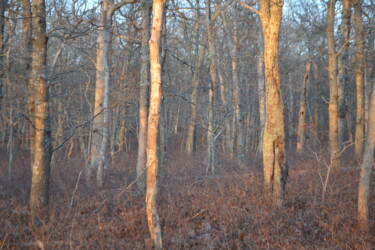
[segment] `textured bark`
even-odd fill
[[[46,28],[45,1],[43,0],[34,0],[32,4],[32,12],[34,17],[32,22],[33,28],[33,34],[32,67],[30,77],[30,85],[34,88],[33,96],[34,94],[35,116],[34,120],[35,132],[34,157],[32,163],[32,178],[30,198],[30,204],[31,216],[33,224],[36,225],[43,215],[43,211],[48,204],[49,192],[50,165],[52,152],[51,145],[51,137],[49,121],[48,90],[46,82],[46,62],[47,40]]]
[[[5,42],[4,36],[5,16],[5,12],[8,2],[8,0],[2,0],[4,1],[0,1],[0,111],[2,111],[3,107],[2,108],[3,102],[3,89],[4,67],[4,54]]]
[[[260,121],[259,128],[260,126],[259,140],[257,150],[257,155],[260,156],[263,154],[263,144],[264,130],[266,119],[266,107],[265,100],[266,102],[265,91],[264,69],[263,45],[264,47],[263,42],[262,32],[263,31],[259,30],[257,41],[258,45],[258,52],[257,73],[258,92],[259,108],[259,123]]]
[[[338,136],[338,98],[337,77],[336,72],[337,68],[336,63],[336,55],[334,33],[335,4],[337,0],[329,0],[328,6],[327,21],[327,34],[328,56],[328,70],[330,91],[329,110],[329,135],[330,153],[331,163],[333,168],[337,168],[340,164],[338,156],[339,149]]]
[[[341,51],[338,56],[337,65],[338,74],[337,75],[338,97],[338,131],[339,147],[342,147],[348,136],[348,134],[350,139],[351,131],[347,129],[347,116],[349,116],[348,107],[348,72],[349,56],[350,22],[350,18],[351,14],[350,7],[350,0],[342,0],[342,21],[340,27],[340,41]]]
[[[108,125],[106,122],[108,119],[108,106],[109,92],[110,76],[109,55],[109,51],[112,37],[111,36],[112,17],[111,6],[113,4],[113,0],[106,0],[101,2],[100,19],[97,41],[96,64],[96,74],[95,97],[93,126],[89,160],[90,164],[87,168],[86,176],[88,184],[91,184],[92,173],[93,169],[97,171],[97,184],[100,189],[102,183],[102,173],[105,163],[105,147],[107,143]]]
[[[370,188],[371,174],[373,166],[373,159],[375,143],[375,83],[373,86],[372,94],[370,98],[370,104],[368,124],[368,128],[366,132],[366,137],[364,153],[361,171],[360,174],[358,196],[358,222],[361,229],[365,231],[369,231],[369,200]]]
[[[215,151],[214,128],[214,88],[217,84],[216,71],[215,52],[214,43],[213,45],[214,29],[211,19],[211,0],[206,0],[206,18],[207,32],[208,48],[210,60],[210,73],[211,79],[209,87],[209,98],[208,119],[207,142],[207,152],[208,156],[207,169],[206,173],[210,171],[213,176],[215,173]]]
[[[139,190],[145,190],[145,185],[146,175],[141,176],[145,170],[147,159],[146,149],[147,143],[147,112],[148,104],[147,97],[148,99],[149,81],[149,53],[148,42],[150,35],[149,29],[152,5],[150,0],[144,0],[142,3],[142,36],[141,59],[141,76],[140,83],[139,120],[138,143],[138,149],[137,164],[136,168],[138,181],[137,184]]]
[[[160,59],[160,44],[163,19],[164,0],[153,0],[153,8],[152,31],[149,43],[150,49],[150,61],[151,83],[151,91],[147,133],[147,180],[146,203],[146,208],[149,231],[155,247],[157,249],[162,249],[162,241],[161,230],[158,213],[157,212],[157,195],[158,157],[158,152],[157,148],[158,142],[158,129],[160,114],[160,106],[162,98],[162,88],[161,75],[162,71]]]
[[[264,55],[265,75],[266,97],[266,119],[264,135],[263,150],[263,161],[265,188],[267,193],[271,198],[274,205],[279,207],[282,206],[282,198],[286,183],[287,175],[287,168],[285,147],[284,142],[285,138],[284,131],[284,113],[281,92],[281,83],[278,65],[278,56],[279,34],[282,16],[282,9],[284,2],[280,1],[260,0],[260,15],[262,26],[264,41]]]
[[[363,61],[364,53],[364,38],[362,16],[362,0],[356,0],[353,2],[354,10],[354,23],[355,35],[356,57],[355,73],[356,87],[356,116],[355,139],[355,152],[357,159],[361,159],[363,154],[363,150],[364,142],[363,143],[364,135],[364,128],[365,130],[364,122],[365,118],[364,103],[364,90],[363,77],[364,59]]]
[[[297,140],[297,151],[300,152],[303,150],[304,146],[305,125],[306,109],[307,93],[309,78],[311,62],[310,61],[306,63],[306,71],[303,82],[302,86],[302,90],[300,102],[299,113],[298,123]]]

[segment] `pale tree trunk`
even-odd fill
[[[51,136],[49,120],[49,115],[48,92],[46,81],[46,60],[47,42],[46,25],[45,4],[45,0],[34,0],[32,3],[32,12],[34,17],[32,21],[33,31],[32,67],[30,77],[30,84],[33,88],[35,111],[34,124],[35,128],[34,157],[32,163],[32,180],[30,198],[30,211],[33,224],[37,225],[40,219],[42,219],[43,213],[48,204],[49,194],[50,166],[52,152],[51,141]]]
[[[278,65],[278,56],[279,34],[282,15],[282,9],[284,2],[281,0],[276,2],[268,0],[260,0],[260,15],[262,26],[264,41],[264,55],[265,75],[266,97],[266,119],[264,135],[263,150],[263,161],[265,188],[274,205],[279,207],[282,206],[283,192],[285,188],[287,176],[287,168],[285,147],[284,142],[285,138],[284,131],[284,113],[281,92],[281,83]]]
[[[102,188],[103,182],[103,170],[106,165],[106,150],[108,142],[109,128],[109,112],[108,108],[109,104],[110,67],[109,60],[109,54],[112,38],[111,32],[112,22],[112,14],[123,5],[136,2],[131,0],[124,0],[119,3],[115,4],[113,0],[101,0],[100,21],[98,30],[96,60],[96,74],[95,97],[94,111],[91,143],[90,147],[89,166],[86,167],[86,177],[88,184],[90,184],[93,170],[97,171],[96,179],[98,188]]]
[[[145,170],[147,161],[146,147],[147,145],[147,112],[148,104],[147,100],[148,96],[149,80],[149,53],[148,42],[150,35],[149,29],[152,5],[150,0],[143,0],[142,5],[142,36],[141,59],[141,70],[139,105],[139,122],[138,143],[138,147],[137,164],[136,168],[138,181],[137,183],[138,189],[144,191],[145,189],[146,180],[145,175],[141,176]]]
[[[92,173],[93,169],[97,171],[97,184],[99,188],[101,188],[102,182],[102,173],[103,169],[106,164],[105,159],[105,149],[102,148],[106,146],[108,125],[106,122],[108,118],[108,106],[110,77],[109,56],[109,52],[112,38],[111,35],[112,18],[111,7],[113,0],[105,0],[101,2],[100,20],[97,41],[96,64],[96,75],[95,96],[94,117],[93,121],[92,138],[91,140],[89,165],[87,169],[86,177],[89,184],[91,183]]]
[[[163,23],[163,13],[165,0],[153,0],[153,8],[152,31],[149,43],[150,51],[151,90],[147,134],[147,180],[146,203],[146,208],[149,231],[155,247],[157,249],[162,249],[162,241],[161,230],[158,213],[157,212],[157,195],[158,157],[158,129],[160,114],[160,108],[162,97],[162,79],[161,77],[162,71],[160,59],[160,48],[161,34]]]
[[[195,39],[195,66],[193,72],[193,83],[191,96],[190,103],[190,118],[187,138],[186,145],[186,149],[189,156],[196,151],[196,120],[197,106],[198,102],[197,101],[198,91],[200,79],[200,73],[202,65],[204,60],[205,50],[205,46],[199,46],[199,37],[200,33],[199,24],[198,20],[200,19],[200,9],[199,0],[196,0],[196,4],[197,8],[196,13],[196,17],[197,21],[195,25],[195,30],[196,34]]]
[[[355,74],[356,86],[356,99],[357,99],[355,136],[355,153],[358,160],[363,156],[363,151],[364,141],[363,143],[364,135],[364,112],[364,94],[363,73],[364,59],[363,61],[364,53],[364,38],[362,16],[362,0],[356,0],[353,2],[354,8],[354,24],[355,34],[356,56]]]
[[[346,119],[349,114],[347,101],[348,95],[348,74],[347,70],[349,62],[349,50],[350,28],[350,15],[351,17],[350,0],[342,0],[342,21],[340,27],[340,52],[338,56],[337,65],[338,74],[337,75],[338,97],[338,131],[339,147],[342,147],[346,139],[346,133],[350,138],[351,131],[347,129],[347,123]]]
[[[259,108],[259,119],[260,123],[259,125],[260,129],[258,145],[257,150],[257,156],[259,156],[263,155],[263,144],[264,130],[266,119],[266,107],[265,100],[266,102],[265,91],[264,69],[263,47],[263,41],[262,30],[260,29],[258,33],[257,39],[258,47],[258,52],[257,73],[258,92]]]
[[[211,80],[209,88],[209,98],[208,119],[207,142],[207,154],[208,156],[207,169],[206,173],[210,171],[213,176],[215,173],[215,155],[214,120],[214,88],[217,84],[216,73],[215,52],[214,43],[213,45],[214,29],[212,24],[211,15],[211,0],[206,0],[206,15],[207,35],[209,55],[210,59],[210,64],[209,62]]]
[[[370,107],[369,111],[368,128],[366,132],[365,148],[364,151],[362,166],[360,174],[358,196],[358,222],[361,229],[365,231],[369,231],[369,200],[370,188],[371,174],[373,166],[373,158],[375,143],[375,84],[373,84],[373,88],[369,103]]]
[[[120,123],[118,131],[118,137],[117,135],[118,140],[118,144],[119,150],[123,150],[126,143],[126,107],[122,107],[121,109],[120,118]]]
[[[308,87],[310,70],[311,63],[309,60],[306,64],[306,71],[303,82],[300,103],[299,112],[297,138],[297,152],[301,153],[304,147],[305,123],[306,111],[307,91]]]
[[[330,153],[331,163],[333,168],[339,167],[340,161],[338,157],[339,148],[338,137],[338,102],[337,104],[338,96],[337,77],[336,72],[337,68],[336,63],[336,55],[334,33],[335,4],[337,0],[329,0],[328,6],[327,21],[327,34],[328,56],[328,70],[330,91],[329,110],[329,135]]]

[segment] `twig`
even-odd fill
[[[74,197],[77,190],[80,179],[81,173],[82,175],[82,169],[79,173],[75,187],[75,189],[73,191],[70,204],[69,208],[68,215],[69,216],[72,206],[73,208]]]

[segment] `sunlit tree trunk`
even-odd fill
[[[32,65],[30,77],[30,84],[33,88],[35,115],[34,121],[35,133],[34,157],[32,163],[32,178],[30,198],[30,208],[33,224],[38,224],[39,219],[43,216],[43,211],[48,204],[49,194],[50,166],[52,150],[51,147],[51,136],[49,120],[49,115],[48,92],[46,80],[46,60],[47,42],[46,25],[45,4],[45,0],[33,0],[32,5],[33,20],[32,18],[33,34]]]
[[[349,57],[350,23],[351,10],[350,7],[350,0],[342,0],[342,11],[341,15],[342,21],[340,27],[340,52],[338,56],[337,65],[338,74],[337,75],[338,97],[338,132],[339,146],[341,148],[346,139],[344,135],[351,135],[351,131],[347,127],[347,116],[349,116],[348,107],[348,76],[349,78],[348,71]]]
[[[363,69],[364,63],[363,59],[364,55],[364,38],[362,16],[362,0],[356,0],[353,2],[354,10],[354,24],[355,34],[356,56],[355,74],[356,84],[356,98],[357,102],[356,114],[355,140],[355,152],[357,159],[361,159],[363,153],[363,149],[364,141],[363,143],[364,135],[364,119],[365,121],[364,112],[364,94],[363,73]]]
[[[360,228],[365,231],[369,231],[369,200],[370,188],[371,174],[373,166],[373,159],[375,143],[375,84],[374,84],[369,104],[370,106],[369,112],[368,127],[366,134],[365,146],[363,159],[362,166],[360,174],[358,196],[358,220]]]
[[[306,63],[306,71],[303,82],[300,103],[299,112],[297,132],[297,151],[300,152],[302,151],[304,147],[305,123],[306,111],[307,91],[308,87],[310,70],[311,63],[310,61]]]
[[[328,56],[328,70],[330,91],[329,110],[329,133],[330,155],[332,167],[337,168],[340,164],[338,156],[339,147],[338,138],[338,100],[337,76],[336,73],[337,68],[336,61],[336,55],[334,33],[335,4],[337,0],[329,0],[328,6],[327,21],[327,34]]]
[[[150,51],[151,90],[148,120],[147,139],[147,180],[146,203],[147,218],[150,235],[156,249],[162,249],[162,241],[161,230],[158,213],[157,212],[157,195],[158,157],[158,152],[157,148],[158,144],[158,129],[160,114],[160,108],[162,97],[162,80],[161,75],[162,71],[160,59],[160,48],[161,34],[163,22],[163,13],[165,0],[153,0],[153,8],[152,31],[149,43]]]
[[[136,171],[138,180],[137,185],[140,190],[145,190],[145,185],[146,175],[141,176],[145,170],[147,159],[146,149],[147,143],[147,113],[148,103],[149,75],[149,53],[148,42],[150,35],[149,29],[150,25],[151,10],[152,6],[150,0],[143,0],[142,5],[142,36],[141,59],[141,77],[140,81],[139,114],[139,121],[138,144],[138,154]]]
[[[281,91],[281,83],[278,65],[278,56],[279,34],[282,16],[282,8],[285,1],[260,0],[260,15],[262,26],[264,41],[264,56],[265,76],[266,98],[266,119],[263,146],[263,162],[265,187],[266,191],[272,200],[273,204],[280,207],[282,204],[282,198],[286,183],[287,175],[287,168],[285,147],[284,142],[285,138],[284,131],[284,112]]]

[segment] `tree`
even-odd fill
[[[284,122],[284,113],[281,92],[281,83],[278,65],[278,48],[279,34],[282,16],[282,9],[284,1],[259,0],[260,8],[259,13],[262,25],[264,42],[264,59],[265,75],[266,97],[266,119],[263,146],[263,162],[265,185],[266,190],[272,197],[272,202],[278,206],[282,206],[282,195],[285,188],[287,175],[287,168],[285,147]]]
[[[356,116],[355,139],[355,152],[357,159],[361,159],[363,154],[363,150],[364,142],[363,144],[365,126],[364,125],[365,116],[364,105],[364,90],[363,77],[364,59],[363,61],[364,53],[364,38],[362,16],[362,0],[356,0],[353,2],[354,10],[354,20],[353,20],[355,32],[356,59],[355,69],[356,91],[357,100],[356,104]]]
[[[34,0],[32,3],[32,11],[33,15],[32,24],[33,29],[32,50],[32,65],[30,77],[30,85],[33,89],[33,103],[35,112],[33,121],[35,121],[33,125],[35,132],[34,151],[32,161],[32,180],[30,198],[30,207],[33,224],[37,224],[40,218],[43,214],[43,211],[48,204],[49,196],[50,165],[52,152],[51,141],[51,134],[49,120],[49,112],[48,89],[46,81],[46,62],[47,40],[46,25],[45,0]]]
[[[340,27],[340,46],[341,46],[337,61],[337,68],[338,72],[337,76],[338,96],[338,132],[339,148],[344,144],[346,131],[348,131],[349,138],[351,138],[350,118],[350,114],[348,111],[348,75],[350,35],[350,25],[351,9],[349,0],[342,0],[342,11],[341,15],[342,19]]]
[[[306,107],[307,97],[307,92],[309,80],[309,78],[311,63],[309,60],[306,64],[306,71],[303,82],[302,89],[302,93],[300,101],[299,115],[298,120],[298,130],[297,135],[298,139],[297,144],[297,151],[300,152],[302,151],[304,147],[305,125]]]
[[[150,235],[156,249],[162,249],[162,241],[161,230],[158,213],[157,212],[157,192],[158,160],[158,129],[160,114],[160,109],[162,97],[162,88],[161,73],[162,71],[160,59],[160,48],[161,34],[163,23],[163,13],[165,0],[153,0],[153,8],[152,31],[149,42],[150,52],[150,62],[151,84],[150,105],[149,109],[147,135],[147,180],[146,203],[146,207],[147,217]]]
[[[369,231],[369,201],[370,187],[371,175],[373,163],[373,159],[375,144],[375,84],[373,84],[372,92],[369,103],[370,107],[369,109],[368,128],[366,132],[366,136],[364,153],[360,175],[359,183],[358,196],[358,222],[361,229],[365,231]]]
[[[140,178],[137,183],[140,190],[145,190],[145,178],[141,177],[145,169],[147,161],[146,147],[147,145],[147,112],[148,104],[147,97],[148,99],[149,79],[149,51],[147,42],[148,42],[150,34],[149,30],[151,9],[152,7],[150,0],[142,0],[142,36],[141,59],[141,72],[139,100],[139,124],[138,147],[138,155],[136,171],[137,171],[137,178]]]
[[[336,55],[334,33],[335,4],[337,0],[329,0],[328,4],[327,17],[327,34],[328,56],[328,70],[330,91],[329,108],[329,136],[330,152],[330,156],[333,168],[337,168],[339,165],[339,161],[338,154],[339,150],[338,135],[338,120],[337,116],[338,112],[338,96],[337,77],[336,72],[337,68],[336,63]]]
[[[86,174],[87,182],[90,183],[92,172],[92,170],[97,170],[97,185],[100,189],[103,184],[103,170],[106,165],[106,151],[108,139],[109,127],[109,87],[111,79],[110,71],[109,54],[110,47],[112,40],[111,30],[113,13],[125,4],[135,3],[137,1],[128,0],[124,0],[116,4],[115,5],[114,0],[101,0],[100,20],[97,41],[96,64],[95,102],[94,109],[92,135],[90,150],[90,164],[86,169]]]

